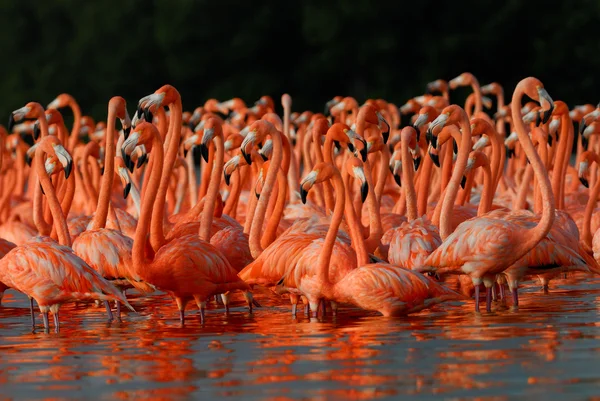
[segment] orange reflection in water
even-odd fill
[[[29,333],[27,301],[21,295],[7,294],[5,308],[0,308],[0,382],[3,396],[48,399],[92,398],[113,399],[194,399],[210,397],[274,400],[329,399],[365,400],[406,395],[478,399],[506,399],[508,392],[534,395],[542,389],[553,392],[548,399],[559,399],[567,390],[575,388],[578,394],[594,395],[600,381],[595,368],[600,343],[597,329],[600,286],[599,280],[571,276],[554,281],[551,294],[541,294],[533,283],[523,287],[519,311],[496,301],[492,313],[474,314],[472,302],[446,304],[410,317],[389,319],[347,307],[341,309],[339,316],[312,321],[300,312],[296,320],[291,319],[289,303],[283,298],[274,298],[266,290],[256,295],[263,306],[250,316],[238,297],[229,316],[213,304],[209,310],[206,324],[202,327],[195,311],[190,311],[185,328],[179,327],[176,310],[171,300],[159,294],[146,297],[132,297],[132,303],[142,313],[125,315],[122,323],[106,324],[103,309],[92,305],[68,306],[61,310],[62,329],[60,334]]]

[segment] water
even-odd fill
[[[103,308],[68,305],[61,309],[61,334],[31,333],[27,298],[9,290],[5,297],[5,307],[0,308],[0,399],[92,399],[109,400],[142,399],[188,400],[201,399],[288,400],[357,400],[410,398],[418,400],[443,399],[466,399],[491,400],[544,398],[544,400],[591,399],[600,392],[600,333],[599,326],[600,279],[571,276],[551,283],[551,293],[544,296],[532,282],[522,290],[520,310],[513,311],[495,303],[493,313],[474,314],[472,302],[443,304],[431,310],[401,319],[389,319],[345,307],[337,318],[327,317],[322,321],[311,321],[300,313],[296,321],[291,319],[289,304],[263,290],[255,295],[264,306],[250,316],[239,299],[228,318],[216,306],[207,312],[207,323],[201,327],[195,310],[190,310],[185,328],[179,328],[175,305],[168,296],[156,295],[140,298],[132,290],[131,299],[139,314],[125,314],[123,323],[106,324]]]

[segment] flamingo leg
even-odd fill
[[[326,314],[326,303],[325,299],[321,299],[319,302],[317,311],[319,316],[324,317]]]
[[[296,318],[297,314],[297,307],[298,299],[298,295],[289,293],[289,296],[292,307],[292,317],[295,318]]]
[[[333,301],[331,301],[331,305],[332,313],[333,316],[337,316],[338,305],[337,302]]]
[[[480,312],[479,305],[480,283],[479,285],[475,285],[475,312],[479,313]]]
[[[305,304],[304,309],[304,313],[307,317],[309,314],[309,304]]]
[[[542,288],[542,292],[545,294],[548,294],[549,292],[549,288],[547,283],[544,283]]]
[[[59,317],[59,313],[57,312],[53,314],[54,323],[55,329],[55,333],[59,333],[60,329]]]
[[[204,324],[205,320],[205,309],[206,303],[204,302],[203,301],[200,305],[200,312],[201,324]]]
[[[32,327],[35,328],[35,314],[34,309],[33,298],[30,298],[30,309],[31,317]]]
[[[513,305],[516,309],[517,308],[519,303],[518,300],[518,290],[516,286],[512,291]]]
[[[116,310],[117,320],[120,321],[121,321],[121,304],[118,300],[116,303]]]
[[[185,317],[184,310],[180,309],[179,311],[180,319],[180,323],[183,328],[185,321]]]
[[[310,309],[310,313],[312,318],[317,318],[318,316],[319,306],[320,302],[318,301],[316,302],[309,302]]]
[[[49,323],[48,312],[43,312],[43,317],[44,329],[47,334],[49,331]]]
[[[111,304],[107,301],[104,301],[107,313],[109,323],[113,321],[114,319],[110,305]]]
[[[488,313],[491,312],[491,304],[492,300],[493,286],[486,289],[486,310]]]
[[[505,299],[505,289],[504,284],[499,284],[499,290],[500,299],[504,301]]]
[[[495,282],[490,289],[492,293],[492,296],[491,294],[492,301],[497,301],[498,296],[497,292],[497,288]]]
[[[292,305],[292,317],[295,318],[296,318],[297,314],[297,305],[298,304],[294,303]]]
[[[221,294],[221,296],[220,297],[225,308],[225,314],[228,315],[229,315],[229,299],[228,294]]]

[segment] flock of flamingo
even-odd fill
[[[327,102],[324,112],[291,112],[292,98],[282,95],[283,118],[274,113],[275,105],[271,97],[263,96],[250,107],[240,98],[219,102],[213,98],[191,112],[183,111],[180,93],[170,84],[141,99],[131,120],[123,97],[109,99],[107,121],[97,122],[83,114],[73,96],[61,94],[45,108],[34,101],[10,113],[7,130],[0,125],[0,173],[3,186],[0,199],[0,299],[8,288],[29,296],[32,324],[35,330],[34,299],[42,313],[45,331],[49,332],[49,311],[59,331],[59,308],[64,302],[104,302],[109,321],[113,320],[112,301],[120,320],[122,305],[134,311],[124,293],[131,288],[142,293],[165,292],[175,300],[183,326],[187,302],[196,301],[203,323],[208,302],[229,311],[231,293],[240,290],[249,308],[260,306],[251,293],[254,286],[269,287],[275,296],[289,297],[294,318],[300,300],[312,318],[337,313],[340,303],[392,317],[417,312],[446,301],[473,299],[478,313],[482,283],[488,313],[494,301],[518,307],[518,283],[533,275],[547,292],[550,279],[573,270],[600,274],[600,213],[595,213],[600,181],[594,162],[600,165],[600,106],[582,105],[570,110],[563,101],[553,101],[539,79],[530,77],[518,82],[509,105],[505,105],[503,89],[497,82],[482,87],[471,73],[464,73],[450,81],[438,80],[427,84],[427,92],[400,107],[381,99],[368,99],[361,107],[354,98],[338,96]],[[450,103],[449,91],[464,85],[473,88],[463,107]],[[75,118],[70,133],[59,110],[70,107]],[[579,138],[574,167],[571,158],[575,138]],[[401,128],[401,116],[411,120]],[[201,155],[201,170],[195,167]]]

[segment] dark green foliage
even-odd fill
[[[437,78],[450,79],[465,71],[473,72],[482,85],[495,80],[505,86],[508,101],[517,81],[532,74],[543,81],[554,98],[566,101],[570,106],[588,102],[596,104],[600,98],[597,71],[600,64],[600,2],[593,0],[554,2],[508,0],[504,1],[480,0],[444,2],[382,2],[363,0],[218,1],[166,0],[89,1],[71,0],[35,1],[0,0],[0,112],[5,114],[32,100],[46,104],[61,92],[71,93],[80,103],[83,112],[98,119],[105,118],[108,99],[114,95],[124,96],[133,110],[138,99],[166,83],[174,84],[182,94],[185,109],[190,110],[212,96],[222,101],[237,95],[250,103],[264,94],[271,94],[279,107],[282,92],[292,94],[294,110],[322,110],[324,102],[335,95],[353,95],[361,102],[368,97],[382,97],[401,105],[409,97],[423,93],[426,83]],[[468,91],[461,89],[451,94],[461,104]]]

